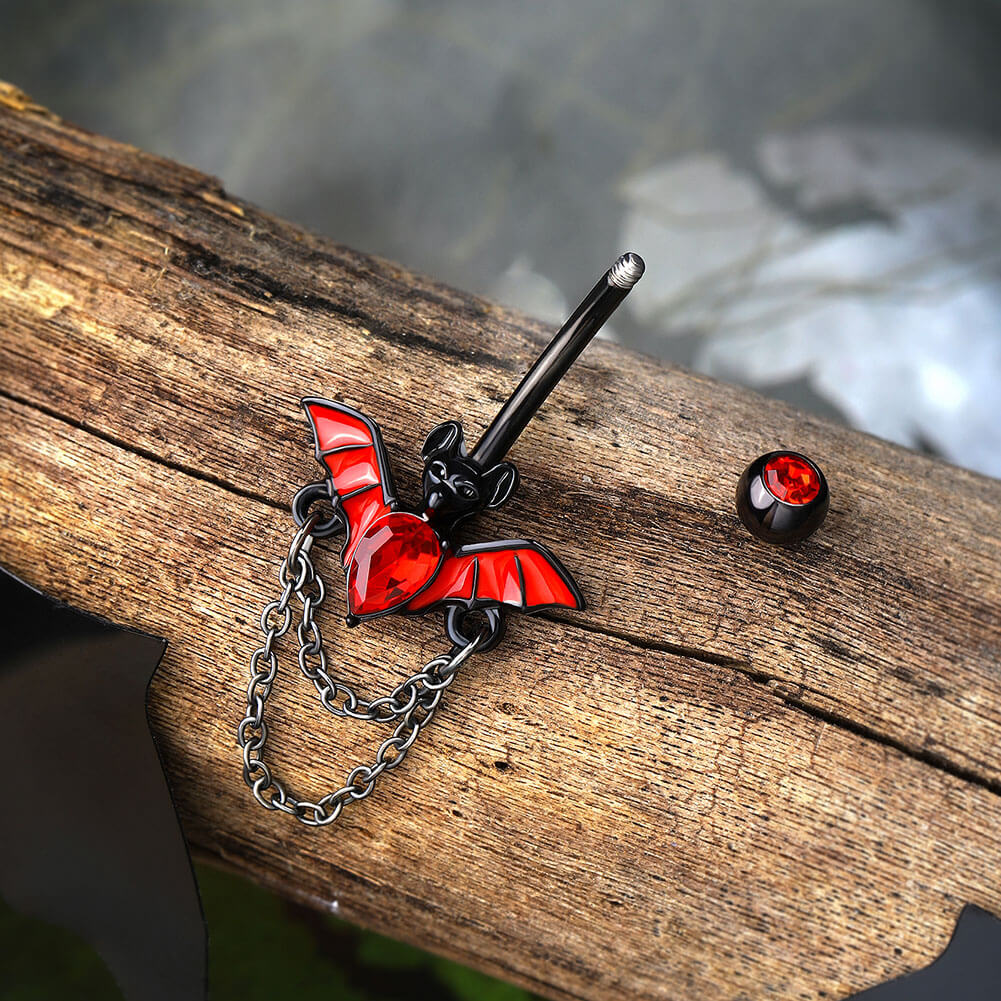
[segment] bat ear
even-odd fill
[[[438,425],[429,433],[422,450],[422,459],[426,462],[431,458],[443,454],[450,456],[465,455],[465,447],[463,431],[460,422],[452,420]]]
[[[516,467],[511,462],[501,462],[482,474],[482,494],[486,499],[486,507],[491,508],[499,507],[507,501],[518,485],[518,475]]]

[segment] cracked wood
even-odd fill
[[[404,766],[330,832],[308,833],[254,806],[240,780],[233,737],[258,610],[269,595],[290,527],[286,508],[295,486],[319,474],[297,398],[319,392],[358,406],[382,424],[399,484],[416,488],[422,435],[439,420],[459,416],[475,438],[535,355],[548,331],[500,308],[304,232],[228,195],[211,178],[63,124],[11,88],[0,88],[0,403],[7,431],[0,467],[4,514],[0,560],[34,584],[83,608],[167,637],[170,646],[151,703],[188,834],[201,852],[296,896],[493,971],[553,997],[808,997],[841,995],[927,962],[942,948],[963,901],[1001,911],[997,878],[1001,797],[1001,485],[604,343],[589,349],[514,450],[525,481],[514,503],[476,524],[477,538],[534,537],[549,544],[575,573],[590,603],[586,614],[515,623],[503,648],[464,669],[435,725]],[[756,544],[736,521],[731,494],[744,464],[757,453],[786,445],[816,456],[832,482],[832,511],[820,534],[790,553]],[[320,714],[309,686],[286,669],[273,701],[276,766],[302,794],[333,781],[375,736]],[[347,680],[373,692],[439,651],[434,624],[385,620],[349,632],[329,612],[323,626]]]

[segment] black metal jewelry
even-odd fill
[[[737,512],[744,525],[757,538],[768,543],[791,544],[805,539],[818,529],[825,519],[829,506],[829,490],[826,478],[818,465],[811,459],[803,454],[786,450],[777,450],[758,457],[744,471],[739,480],[736,493]]]
[[[369,796],[380,774],[399,765],[421,731],[428,724],[460,665],[473,653],[490,650],[502,639],[505,616],[514,610],[529,615],[548,608],[583,609],[583,597],[569,572],[544,545],[518,539],[457,546],[452,539],[457,526],[480,511],[504,505],[518,485],[517,469],[503,458],[577,357],[643,274],[644,263],[636,254],[625,254],[603,275],[545,349],[470,453],[460,423],[451,419],[431,429],[423,448],[422,499],[409,510],[399,502],[379,427],[364,414],[340,402],[310,396],[302,401],[314,434],[317,459],[325,470],[325,479],[300,488],[291,505],[297,530],[279,572],[281,595],[266,605],[259,620],[264,641],[251,657],[246,713],[237,730],[245,781],[262,807],[285,812],[311,827],[333,823],[347,804]],[[263,707],[277,675],[276,642],[293,627],[292,598],[302,606],[297,627],[299,669],[315,685],[323,707],[336,716],[395,725],[391,736],[381,742],[372,765],[359,764],[348,773],[345,784],[312,802],[292,796],[262,759],[267,733]],[[310,554],[315,540],[338,532],[345,534],[340,556],[347,590],[348,626],[391,614],[422,615],[441,610],[451,648],[382,697],[367,701],[329,673],[316,613],[327,593]],[[327,501],[334,511],[324,521],[315,504]]]

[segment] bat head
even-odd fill
[[[495,508],[506,502],[517,486],[518,476],[515,466],[508,462],[501,462],[487,469],[468,458],[461,425],[456,421],[449,421],[435,427],[429,434],[421,453],[425,466],[422,480],[424,509],[439,530],[446,533],[460,521],[486,508]]]

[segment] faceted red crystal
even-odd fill
[[[418,593],[431,578],[442,560],[441,541],[427,522],[412,513],[392,512],[377,519],[364,533],[354,548],[348,568],[348,604],[352,614],[361,616],[386,611],[404,604]]]
[[[769,492],[777,499],[793,505],[805,505],[814,500],[819,494],[821,485],[818,473],[809,463],[794,455],[784,454],[774,457],[766,463],[762,471],[762,479]]]

